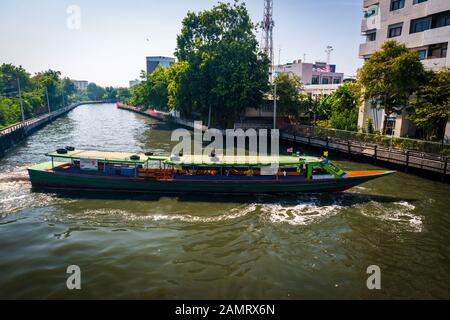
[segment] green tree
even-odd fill
[[[179,111],[183,117],[190,117],[193,112],[193,106],[189,102],[193,100],[191,96],[191,86],[189,80],[189,75],[188,73],[190,69],[187,61],[181,61],[183,62],[178,62],[171,66],[168,71],[168,80],[169,78],[168,87],[168,110],[174,110]]]
[[[47,105],[47,98],[46,96],[48,91],[48,98],[50,105],[51,110],[54,111],[58,109],[62,106],[62,90],[60,75],[62,74],[58,71],[49,70],[37,73],[32,79],[35,84],[37,89],[40,90],[41,96]]]
[[[450,69],[443,69],[436,72],[431,71],[427,72],[426,81],[420,86],[412,100],[410,108],[408,110],[410,113],[408,117],[417,127],[423,130],[424,134],[424,138],[437,141],[442,139],[448,119],[450,115]]]
[[[423,66],[416,51],[410,50],[403,44],[399,44],[395,41],[386,41],[383,45],[381,49],[377,51],[366,61],[358,74],[358,81],[361,85],[364,98],[371,101],[378,101],[387,115],[399,114],[408,106],[408,102],[411,96],[417,89],[424,78],[425,71]],[[384,125],[384,131],[387,125]]]
[[[117,99],[117,93],[116,89],[110,86],[105,88],[105,99],[108,100],[113,101]]]
[[[87,87],[86,93],[89,99],[93,101],[98,101],[104,99],[106,93],[105,89],[99,86],[98,86],[94,83],[89,83]]]
[[[118,87],[120,88],[116,88],[117,94],[117,99],[120,101],[125,101],[131,97],[131,94],[129,89],[128,88]]]
[[[63,96],[65,105],[68,105],[71,99],[69,98],[77,92],[77,89],[73,81],[66,77],[60,82],[61,90],[60,88],[61,93]]]
[[[241,116],[246,107],[259,105],[264,97],[261,91],[268,92],[268,79],[269,61],[266,55],[259,53],[258,44],[254,32],[257,28],[251,21],[245,5],[235,0],[234,4],[226,3],[220,3],[211,9],[197,13],[189,12],[182,22],[182,30],[177,39],[176,57],[180,61],[188,63],[183,77],[179,78],[179,88],[190,88],[190,93],[186,97],[194,112],[199,113],[205,121],[208,117],[209,110],[211,107],[213,123],[219,126],[232,126],[237,119]],[[177,104],[173,108],[187,111]]]
[[[286,116],[291,116],[298,117],[300,113],[306,111],[304,102],[307,98],[301,94],[302,86],[301,82],[299,77],[291,74],[285,73],[281,73],[276,77],[274,81],[277,86],[277,98],[276,96],[278,102],[277,111],[279,115]],[[274,93],[272,90],[272,96]]]
[[[0,95],[16,94],[18,90],[18,79],[20,82],[21,89],[25,91],[33,89],[33,85],[30,76],[22,66],[17,67],[11,64],[2,64],[0,67]]]
[[[330,124],[332,128],[344,130],[354,131],[358,130],[357,124],[358,118],[359,100],[359,88],[355,83],[348,82],[339,87],[336,91],[329,95],[327,98],[332,108],[330,120]]]
[[[19,102],[9,98],[8,97],[0,96],[0,128],[16,123],[20,121],[21,121],[21,114]]]

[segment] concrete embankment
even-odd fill
[[[148,109],[144,111],[139,108],[133,106],[129,106],[119,102],[115,105],[120,109],[131,111],[142,115],[156,119],[173,123],[187,128],[194,129],[195,125],[194,121],[187,120],[175,117],[168,113],[156,110]],[[202,126],[201,128],[203,132],[208,130],[208,126]]]

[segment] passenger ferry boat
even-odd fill
[[[51,161],[35,165],[28,169],[31,183],[34,188],[120,191],[124,192],[173,193],[213,193],[236,194],[268,194],[314,192],[340,192],[374,179],[386,176],[393,173],[392,171],[367,171],[345,172],[331,163],[328,159],[305,156],[281,156],[276,159],[269,157],[238,157],[218,156],[213,153],[208,156],[177,155],[169,156],[161,156],[150,153],[140,154],[121,152],[80,150],[68,147],[47,154]],[[278,160],[278,167],[272,169],[271,164]]]

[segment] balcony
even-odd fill
[[[361,32],[363,33],[369,31],[369,30],[378,29],[380,28],[380,21],[379,16],[376,16],[368,18],[363,18],[361,24]]]
[[[359,50],[359,54],[361,57],[365,56],[370,55],[379,48],[378,47],[379,42],[375,41],[371,41],[373,42],[368,42],[360,44]]]
[[[447,67],[447,59],[445,58],[433,58],[431,59],[426,59],[421,61],[426,69],[436,70],[444,67]]]
[[[445,11],[450,10],[450,2],[447,0],[434,0],[432,1],[428,1],[421,4],[421,5],[425,5],[426,3],[427,9],[427,15],[430,15]]]
[[[446,27],[441,27],[427,30],[423,32],[423,37],[424,41],[423,45],[428,45],[438,43],[448,42],[448,40],[450,37],[450,26],[444,26]]]
[[[364,0],[363,5],[364,8],[367,8],[373,5],[380,3],[380,0]]]

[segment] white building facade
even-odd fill
[[[152,56],[146,58],[147,73],[150,74],[159,66],[161,66],[165,68],[175,64],[175,58],[159,56]]]
[[[88,85],[88,81],[82,80],[72,80],[75,86],[79,91],[83,91],[87,90]]]
[[[301,60],[297,60],[292,63],[276,66],[274,68],[274,72],[285,73],[289,73],[293,74],[297,76],[301,79],[303,85],[329,85],[333,84],[338,85],[343,83],[344,73],[336,73],[336,65],[329,65],[323,62],[309,63],[305,63]]]
[[[359,50],[360,57],[366,60],[388,40],[394,40],[405,45],[412,50],[417,50],[425,68],[434,70],[450,67],[450,60],[448,56],[448,45],[450,38],[450,0],[364,0],[364,16],[362,20],[361,30],[367,41],[361,44]],[[369,117],[373,119],[374,130],[382,130],[384,120],[387,116],[387,130],[395,136],[413,136],[416,128],[406,119],[406,113],[398,116],[387,115],[374,104],[367,102],[360,109],[358,123],[359,128],[365,128]]]

